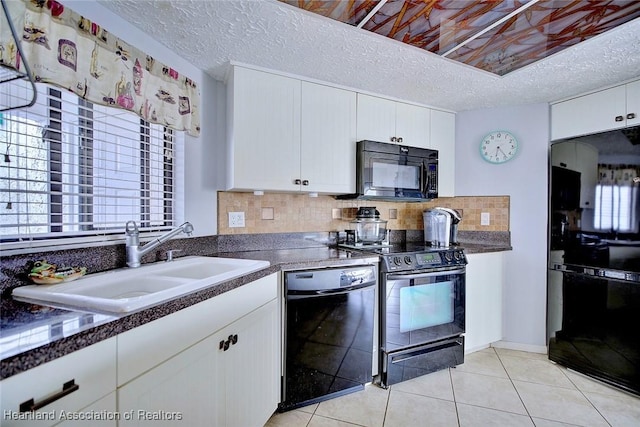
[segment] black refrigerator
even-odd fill
[[[640,396],[640,141],[629,138],[623,132],[615,131],[552,144],[549,174],[549,262],[547,289],[547,340],[549,360]]]

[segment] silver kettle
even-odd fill
[[[458,225],[462,218],[461,214],[457,210],[441,207],[437,207],[423,211],[424,229],[424,236],[425,244],[429,246],[442,247],[446,247],[458,244],[457,239],[457,235]]]

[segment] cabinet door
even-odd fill
[[[559,103],[551,105],[551,139],[553,140],[602,132],[625,127],[626,105],[625,86],[623,85]]]
[[[430,109],[423,107],[397,102],[396,105],[396,137],[402,138],[401,145],[425,148],[429,148],[430,144]]]
[[[229,102],[230,108],[229,148],[230,164],[229,189],[248,190],[272,190],[289,191],[298,189],[299,185],[294,183],[296,179],[301,179],[300,170],[300,103],[301,81],[273,74],[235,67],[231,85],[232,91]]]
[[[396,102],[382,98],[361,94],[357,94],[357,140],[369,140],[390,143],[393,141],[390,139],[396,136]]]
[[[576,142],[566,141],[564,142],[556,143],[551,146],[551,162],[552,166],[556,166],[566,168],[572,170],[576,170],[577,166]]]
[[[466,295],[465,316],[466,320],[465,345],[466,351],[472,352],[486,347],[490,344],[502,339],[502,301],[504,274],[504,254],[496,252],[497,253],[472,254],[467,256],[468,262],[466,273]]]
[[[217,350],[220,362],[216,366],[218,379],[225,384],[225,419],[217,418],[215,425],[230,427],[261,426],[265,424],[276,409],[280,398],[280,363],[281,358],[280,347],[280,323],[277,300],[273,301],[234,323],[215,336],[218,342],[223,342],[232,337],[237,337],[236,343],[229,346],[227,351]]]
[[[356,93],[349,91],[306,82],[302,82],[301,133],[301,177],[303,181],[301,191],[323,192],[337,194],[355,192],[356,118]],[[308,185],[303,184],[308,181]]]
[[[631,126],[640,125],[640,79],[639,81],[633,82],[626,85],[626,97],[627,107],[626,111],[627,115],[626,125]]]
[[[115,390],[116,384],[116,339],[112,338],[92,345],[4,380],[0,384],[0,393],[2,417],[2,426],[49,426],[60,422],[62,411],[72,413],[87,407]],[[36,405],[45,399],[63,391],[63,385],[73,380],[78,389],[67,394],[37,410],[38,418],[31,420],[19,420],[7,414],[20,414],[20,404],[33,398]]]
[[[118,423],[117,418],[118,417],[116,399],[116,392],[114,391],[105,397],[76,413],[70,414],[65,416],[66,419],[56,426],[60,427],[117,427]],[[94,414],[105,419],[91,419],[90,416]],[[84,416],[84,419],[74,419],[75,415]],[[62,413],[60,413],[58,418],[62,418]]]
[[[436,110],[431,110],[430,148],[438,151],[438,193],[439,197],[454,197],[455,183],[455,114]]]
[[[217,350],[218,343],[213,337],[209,337],[180,353],[126,385],[118,389],[118,411],[122,414],[133,414],[129,417],[123,417],[119,422],[119,426],[167,426],[186,425],[196,427],[223,425],[216,422],[220,409],[215,403],[224,396],[224,386],[217,377],[216,366],[219,362]]]

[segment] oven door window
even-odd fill
[[[401,333],[409,332],[438,325],[448,324],[454,321],[455,299],[453,298],[454,292],[454,281],[446,281],[431,284],[410,286],[400,288],[400,323],[399,327]]]

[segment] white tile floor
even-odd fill
[[[640,398],[624,393],[549,362],[546,355],[495,348],[489,348],[465,356],[465,363],[454,369],[445,370],[391,386],[387,391],[371,385],[362,391],[273,416],[265,427],[343,427],[364,426],[407,427],[411,426],[510,427],[528,426],[533,427],[590,426],[640,427]]]

